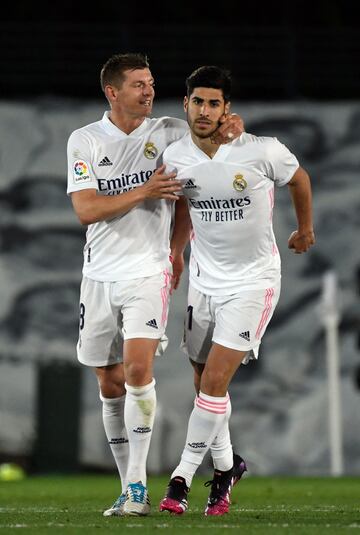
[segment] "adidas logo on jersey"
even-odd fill
[[[185,183],[184,188],[185,189],[192,189],[197,188],[197,187],[193,180],[191,179],[190,179]]]
[[[146,322],[146,325],[150,326],[156,329],[158,329],[158,328],[157,324],[156,319],[153,319]]]
[[[246,332],[239,333],[239,336],[246,340],[246,341],[250,341],[250,332],[248,331],[244,331]]]
[[[113,165],[113,164],[107,156],[106,156],[99,162],[98,166],[109,166]]]

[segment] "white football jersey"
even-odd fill
[[[238,292],[242,289],[266,289],[280,279],[280,258],[273,231],[272,220],[274,201],[274,185],[283,186],[290,180],[299,166],[297,159],[288,149],[275,138],[259,137],[245,133],[229,144],[220,146],[214,157],[210,159],[193,141],[189,132],[182,139],[172,144],[164,153],[164,162],[167,166],[167,172],[175,169],[183,185],[183,192],[187,199],[193,227],[191,243],[190,276],[191,284],[202,293],[213,295],[230,295]]]
[[[105,112],[103,119],[76,130],[70,136],[68,142],[68,193],[90,188],[96,189],[98,195],[116,195],[124,193],[144,184],[162,163],[163,152],[168,145],[182,137],[189,127],[184,120],[167,117],[152,119],[146,118],[140,126],[128,135],[115,126],[109,119],[109,112]],[[83,274],[95,281],[117,281],[144,277],[154,275],[169,266],[169,238],[172,210],[172,201],[151,199],[139,204],[128,212],[108,220],[95,223],[88,226],[84,251]]]

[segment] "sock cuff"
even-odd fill
[[[141,386],[132,386],[128,385],[125,381],[125,388],[127,392],[127,393],[131,394],[135,396],[141,396],[148,393],[149,392],[153,389],[154,389],[156,382],[154,378],[153,378],[151,382],[149,384]]]
[[[200,389],[198,397],[196,398],[201,398],[205,400],[206,401],[212,402],[212,401],[221,403],[226,402],[230,399],[230,397],[227,391],[226,396],[222,397],[211,396],[207,394],[203,393]]]
[[[99,392],[99,397],[102,402],[109,405],[115,405],[120,404],[125,402],[126,394],[125,394],[122,396],[115,398],[105,398],[102,394],[100,390]]]
[[[196,400],[196,405],[197,407],[206,411],[218,414],[225,414],[227,410],[227,407],[229,399],[228,393],[225,397],[216,397],[207,395],[200,391],[198,396]]]
[[[198,394],[197,392],[195,395],[195,399],[194,402],[200,395],[204,398],[223,400],[229,400],[230,402],[230,395],[228,391],[227,391],[225,396],[223,397],[217,397],[206,394],[200,390]]]

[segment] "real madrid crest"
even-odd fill
[[[155,159],[158,154],[158,150],[152,142],[149,142],[145,144],[144,154],[146,158],[151,159]]]
[[[233,182],[233,186],[235,190],[241,192],[247,187],[247,183],[246,181],[241,174],[238,174],[237,176],[236,174]]]

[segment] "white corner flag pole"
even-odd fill
[[[343,474],[343,455],[342,432],[341,398],[340,385],[339,344],[338,328],[340,319],[338,303],[337,286],[337,278],[335,272],[329,271],[323,275],[323,284],[321,314],[323,324],[325,329],[326,343],[326,351],[328,382],[328,407],[330,451],[331,469],[331,476],[337,476]]]

